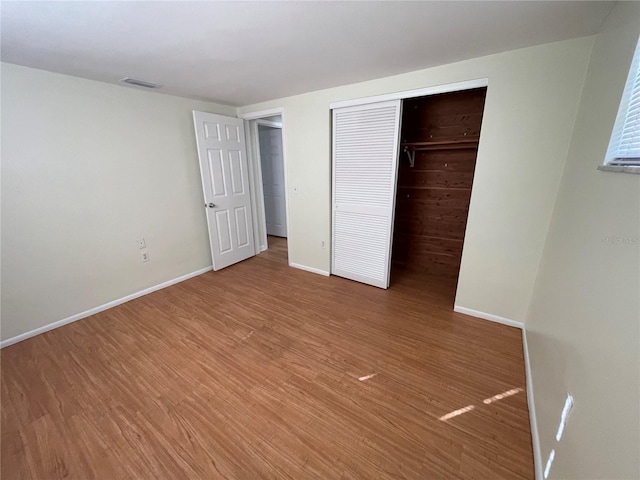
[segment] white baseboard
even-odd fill
[[[257,253],[260,253],[267,250],[267,245],[260,245],[259,248],[259,252]]]
[[[145,295],[202,274],[212,270],[212,267],[207,267],[142,290],[93,308],[87,310],[63,319],[32,330],[5,340],[0,342],[0,349],[65,325],[90,316],[122,304]]]
[[[530,361],[528,348],[526,327],[522,331],[523,349],[525,365],[527,400],[529,412],[534,464],[535,476],[536,480],[543,480],[542,462],[539,438],[534,400],[533,383],[532,379]]]
[[[326,271],[312,267],[290,262],[288,266],[299,269],[313,273],[325,276],[329,276],[331,274],[327,271]]]
[[[514,327],[521,329],[525,328],[523,322],[521,322],[491,314],[455,305],[454,307],[454,311],[460,313],[479,318]]]

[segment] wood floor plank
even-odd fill
[[[467,479],[532,479],[534,475],[520,330],[452,312],[455,284],[450,280],[394,271],[391,288],[385,291],[335,277],[327,278],[288,267],[286,240],[269,236],[269,249],[256,257],[219,272],[210,272],[1,350],[0,475],[8,479],[218,478],[223,479]]]

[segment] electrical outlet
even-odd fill
[[[141,261],[144,263],[149,261],[149,253],[146,251],[142,251],[141,254]]]
[[[294,194],[298,194],[299,192],[298,187],[296,186],[293,187],[293,192]]]
[[[137,241],[138,247],[139,249],[143,249],[146,247],[146,243],[144,238],[142,237],[140,237]]]
[[[325,241],[321,241],[321,248],[323,249],[327,248],[326,247]]]

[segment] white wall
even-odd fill
[[[233,108],[107,84],[3,63],[1,73],[2,117],[2,315],[1,336],[4,340],[154,285],[211,265],[198,162],[191,113],[193,109],[235,116]],[[136,240],[142,236],[146,239],[151,261],[142,264]]]
[[[603,161],[631,60],[640,32],[640,2],[619,2],[597,36],[573,136],[526,324],[543,465],[552,449],[557,450],[549,478],[566,479],[640,479],[640,175],[604,172],[595,169]],[[575,405],[561,442],[556,442],[555,435],[566,393],[574,395]]]
[[[573,127],[593,41],[588,37],[513,51],[405,74],[286,98],[240,108],[240,113],[284,106],[284,116],[290,222],[290,261],[326,271],[330,270],[330,102],[487,77],[489,84],[456,303],[460,306],[524,322]],[[327,242],[327,249],[321,249],[321,241]],[[297,186],[299,194],[292,194]]]

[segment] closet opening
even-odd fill
[[[407,99],[403,100],[392,251],[391,286],[404,282],[419,282],[432,294],[449,297],[453,305],[460,267],[486,94],[486,87]]]

